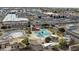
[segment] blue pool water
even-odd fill
[[[45,37],[50,35],[50,33],[45,29],[40,29],[40,31],[34,33],[39,37]]]

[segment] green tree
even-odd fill
[[[7,29],[7,26],[2,26],[1,29]]]
[[[68,46],[66,40],[62,39],[60,39],[59,44],[61,49],[65,49],[69,47]]]
[[[48,43],[52,40],[50,39],[52,38],[48,37],[46,39],[45,37],[45,42]]]
[[[65,32],[65,29],[63,28],[59,28],[58,30],[63,33]]]
[[[27,37],[21,42],[27,45],[29,45],[29,39]]]

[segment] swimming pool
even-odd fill
[[[51,35],[47,29],[40,29],[40,31],[35,32],[36,36],[39,37],[43,38]]]

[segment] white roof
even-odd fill
[[[9,35],[12,36],[14,38],[20,37],[24,36],[23,32],[13,32]]]
[[[69,24],[71,25],[67,25],[66,28],[76,27],[75,26],[74,24]]]
[[[19,10],[12,10],[9,12],[17,12]]]
[[[0,39],[0,43],[3,42],[1,43],[6,43],[7,41],[12,39],[15,38],[24,37],[25,33],[24,31],[11,31],[10,33],[8,32],[9,33],[4,33],[4,35],[0,37],[3,37]]]
[[[26,18],[16,18],[15,21],[30,21]]]
[[[57,42],[53,42],[51,43],[46,43],[42,44],[43,47],[52,46],[60,44]]]
[[[16,14],[8,14],[3,20],[3,22],[8,21],[30,21],[26,18],[17,18]]]
[[[49,15],[59,15],[57,13],[49,12],[44,12],[44,14]]]
[[[3,22],[6,21],[14,21],[15,18],[16,20],[16,15],[14,14],[9,14],[6,16],[5,17],[3,20]]]
[[[67,25],[70,26],[76,26],[73,24],[69,24],[71,25]]]

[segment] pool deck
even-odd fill
[[[32,31],[32,34],[30,34],[29,39],[30,39],[30,41],[32,41],[31,43],[34,43],[34,44],[42,44],[42,42],[44,42],[45,38],[50,36],[58,37],[57,35],[53,35],[51,32],[52,32],[46,29],[51,34],[43,37],[38,37],[35,32],[38,32],[38,31]],[[34,41],[34,42],[33,41]]]

